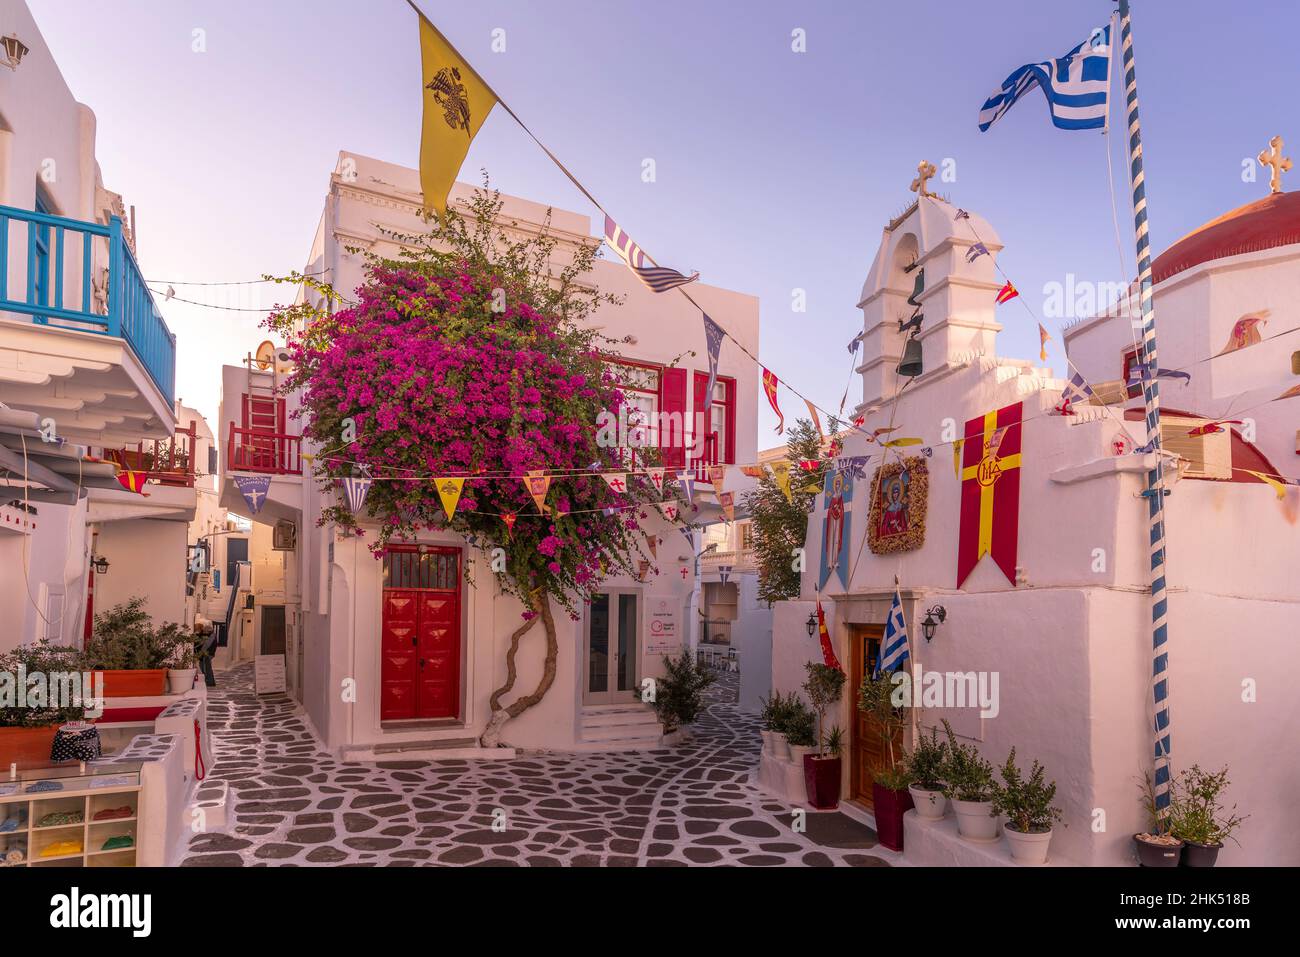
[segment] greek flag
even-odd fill
[[[698,271],[688,277],[677,271],[670,268],[648,264],[648,260],[642,249],[607,215],[605,219],[604,236],[605,240],[646,287],[657,293],[661,293],[697,280],[699,276]]]
[[[900,592],[896,588],[885,628],[876,674],[893,672],[902,667],[910,657],[908,646],[907,628],[902,609]]]
[[[1111,25],[1094,30],[1090,37],[1061,58],[1023,66],[1013,72],[985,102],[979,116],[979,131],[987,131],[1021,97],[1037,85],[1044,91],[1054,125],[1059,128],[1073,130],[1106,128],[1111,51]]]

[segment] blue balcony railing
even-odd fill
[[[31,316],[34,324],[90,332],[124,339],[170,406],[175,400],[175,336],[169,331],[123,236],[121,219],[115,216],[105,225],[0,205],[0,311]],[[10,295],[10,275],[26,276],[25,295],[20,299]],[[23,246],[13,252],[26,258],[22,263],[10,263],[11,246]],[[17,225],[18,243],[12,243],[11,224]],[[21,243],[21,224],[26,224],[26,243]]]

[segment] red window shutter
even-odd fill
[[[684,429],[687,406],[686,394],[687,371],[680,368],[665,368],[662,372],[660,383],[659,410],[661,414],[659,435],[662,461],[666,468],[682,469],[685,465],[685,438]]]
[[[736,464],[735,442],[737,409],[736,394],[736,380],[728,378],[723,380],[726,387],[726,404],[727,408],[724,462],[728,464]]]

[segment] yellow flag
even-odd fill
[[[773,479],[785,496],[788,502],[793,503],[790,476],[790,463],[787,461],[778,461],[771,463]]]
[[[884,447],[904,447],[918,445],[923,442],[923,438],[913,437],[904,437],[890,440],[883,443]]]
[[[1276,494],[1279,500],[1284,499],[1286,495],[1286,486],[1276,478],[1264,473],[1256,471],[1243,469],[1244,471],[1272,487]]]
[[[421,13],[420,18],[420,41],[422,68],[423,112],[420,154],[420,174],[425,210],[436,210],[440,218],[445,218],[448,195],[468,151],[471,142],[497,101],[488,87],[436,28]]]
[[[436,488],[449,521],[453,518],[461,495],[465,478],[442,478],[435,480]]]

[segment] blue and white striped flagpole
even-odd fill
[[[1168,688],[1168,601],[1166,575],[1166,537],[1158,378],[1152,375],[1143,379],[1147,441],[1155,454],[1155,467],[1147,472],[1145,496],[1148,500],[1150,560],[1150,596],[1153,662],[1152,671],[1152,719],[1155,796],[1157,816],[1160,821],[1167,819],[1170,799],[1170,741],[1171,737]],[[1132,186],[1142,333],[1142,362],[1149,368],[1155,369],[1157,354],[1149,231],[1130,17],[1128,0],[1119,0],[1119,10],[1130,151],[1130,178]]]

